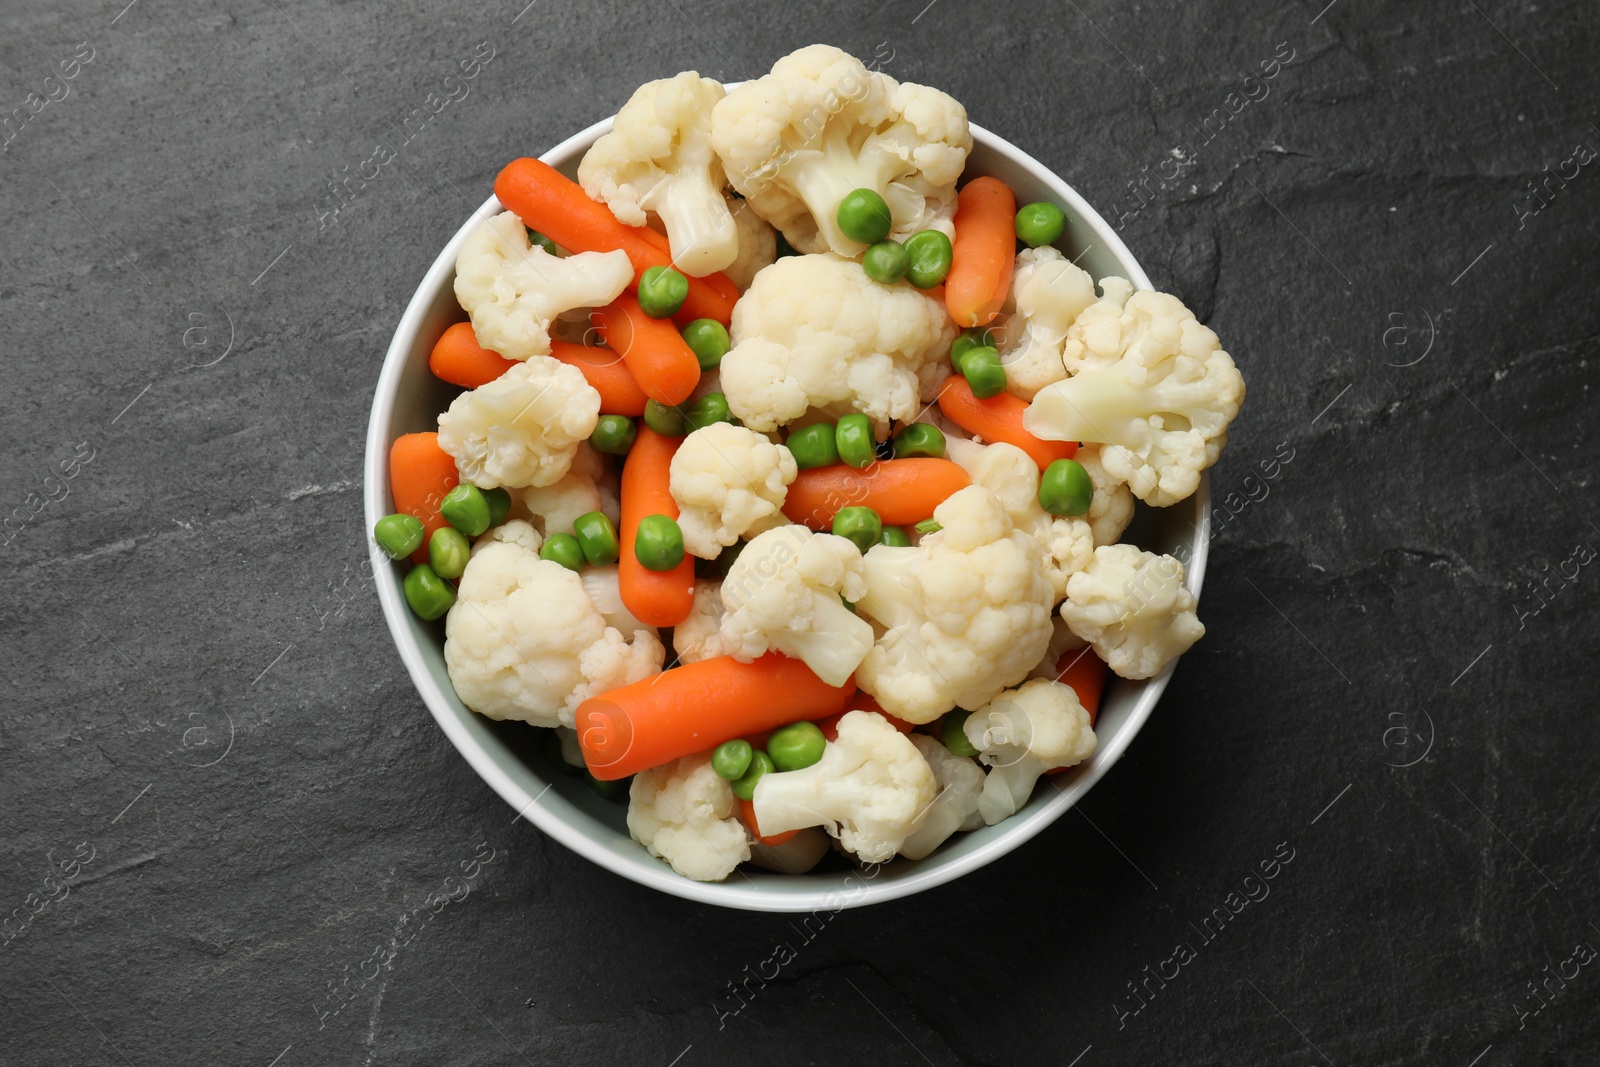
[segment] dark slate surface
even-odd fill
[[[1594,10],[1586,4],[1299,2],[1013,5],[987,15],[955,0],[763,5],[695,0],[506,3],[7,3],[0,15],[0,109],[52,94],[0,153],[0,351],[7,371],[0,504],[41,511],[6,528],[0,788],[5,830],[0,1060],[7,1064],[959,1063],[1548,1065],[1591,1062],[1600,1037],[1595,783],[1596,525],[1594,258],[1600,187],[1593,163],[1534,201],[1530,181],[1597,146]],[[1147,731],[1080,809],[1006,861],[918,899],[838,915],[808,944],[785,919],[686,905],[611,876],[517,822],[445,742],[401,672],[361,564],[359,473],[367,408],[384,346],[419,275],[508,158],[543,148],[619,106],[637,82],[686,68],[735,79],[812,40],[827,40],[962,98],[974,119],[1025,146],[1113,216],[1158,283],[1180,294],[1221,333],[1250,381],[1250,399],[1214,485],[1246,504],[1219,529],[1201,611],[1212,632],[1184,661]],[[318,226],[328,178],[359,163],[482,42],[494,60],[340,215]],[[728,985],[764,968],[780,942],[799,953],[737,1015]],[[433,912],[425,902],[475,856],[470,894]],[[1244,908],[1215,934],[1205,918],[1229,903]],[[1275,480],[1250,475],[1288,452]],[[1292,55],[1269,82],[1246,77]]]

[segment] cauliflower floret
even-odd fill
[[[820,679],[832,686],[843,686],[875,642],[871,624],[846,607],[840,598],[855,601],[865,594],[862,557],[852,541],[830,534],[817,534],[802,526],[790,525],[765,532],[749,542],[729,570],[720,590],[726,612],[721,624],[722,645],[741,662],[749,662],[773,649],[804,661]]]
[[[838,48],[821,44],[805,47],[779,60],[768,75],[745,83],[716,104],[712,114],[712,144],[725,165],[730,182],[761,216],[783,231],[791,246],[803,252],[833,251],[844,256],[859,256],[866,247],[846,237],[837,225],[837,208],[846,194],[861,187],[880,193],[891,211],[893,237],[900,239],[920,229],[936,228],[950,234],[956,183],[973,144],[964,107],[945,93],[874,72]]]
[[[537,555],[543,546],[543,536],[530,522],[520,519],[510,519],[488,530],[475,541],[469,552],[469,558],[474,557],[490,545],[500,543],[513,543]]]
[[[466,706],[490,718],[522,720],[538,726],[572,726],[578,704],[591,695],[650,677],[661,670],[665,651],[651,630],[634,631],[630,640],[609,625],[586,594],[579,575],[556,563],[542,560],[523,542],[511,540],[485,543],[470,558],[459,583],[458,596],[446,619],[445,662],[455,691]]]
[[[1052,637],[1044,655],[1027,677],[1031,678],[1042,678],[1052,680],[1060,680],[1060,664],[1063,657],[1070,653],[1081,652],[1088,647],[1088,643],[1073,633],[1065,621],[1057,615],[1053,620]]]
[[[515,361],[551,353],[550,324],[560,313],[574,308],[604,306],[621,294],[634,277],[632,264],[624,251],[586,252],[559,258],[530,243],[526,227],[514,213],[507,211],[483,221],[469,234],[458,253],[454,288],[459,303],[469,314],[478,344]]]
[[[1125,482],[1107,472],[1102,461],[1102,448],[1096,445],[1086,445],[1079,448],[1074,458],[1083,466],[1091,481],[1093,492],[1090,508],[1081,518],[1091,526],[1095,547],[1116,543],[1133,519],[1135,506],[1133,494]]]
[[[674,651],[679,662],[686,664],[729,654],[729,650],[721,638],[720,629],[724,612],[720,582],[702,579],[695,581],[693,605],[689,616],[673,628],[672,637]]]
[[[731,329],[732,348],[721,361],[721,379],[732,413],[754,430],[767,431],[796,419],[813,407],[866,413],[876,423],[914,418],[950,373],[948,349],[957,332],[943,304],[902,281],[889,286],[870,280],[859,263],[829,255],[786,256],[762,271],[734,308]]]
[[[681,512],[678,521],[687,553],[710,560],[745,534],[760,533],[787,522],[781,511],[789,485],[797,476],[797,464],[787,448],[750,429],[721,421],[695,430],[686,437],[670,460],[669,489]]]
[[[666,860],[679,875],[698,881],[721,881],[752,854],[745,830],[735,813],[735,799],[730,783],[715,773],[708,754],[700,754],[637,773],[630,787],[627,821],[630,835],[657,857]]]
[[[972,758],[956,756],[937,740],[927,735],[914,733],[909,738],[928,763],[935,777],[938,793],[918,829],[907,838],[899,853],[909,859],[923,859],[957,831],[974,829],[984,824],[978,806],[985,780],[984,772]]]
[[[1196,597],[1184,587],[1185,571],[1182,563],[1170,555],[1156,555],[1125,543],[1098,547],[1088,567],[1069,578],[1066,599],[1059,613],[1074,633],[1086,641],[1119,677],[1138,680],[1152,677],[1201,638],[1206,630],[1195,614]]]
[[[548,356],[534,356],[489,383],[459,395],[438,419],[440,447],[454,458],[462,480],[483,488],[550,487],[568,472],[579,445],[594,432],[601,398],[576,368]]]
[[[1062,351],[1069,328],[1078,315],[1095,302],[1095,286],[1089,274],[1066,259],[1060,251],[1050,246],[1026,249],[1017,255],[1011,290],[1015,311],[1004,326],[1005,342],[1001,356],[1006,372],[1007,392],[1031,401],[1040,389],[1067,377]]]
[[[739,232],[721,193],[725,182],[721,163],[710,149],[711,108],[726,95],[721,83],[692,71],[642,84],[616,114],[612,131],[597,139],[579,163],[578,181],[590,198],[605,203],[619,220],[631,226],[645,226],[647,211],[658,215],[668,236],[674,267],[696,278],[725,269],[737,256]]]
[[[723,269],[723,273],[731,280],[741,293],[748,289],[757,273],[774,262],[777,256],[776,233],[743,199],[729,197],[728,206],[738,230],[738,255],[732,263]]]
[[[1063,358],[1071,377],[1041,389],[1024,415],[1024,427],[1042,439],[1102,443],[1101,461],[1111,477],[1127,482],[1134,494],[1152,506],[1168,506],[1190,496],[1198,487],[1201,472],[1217,460],[1245,396],[1244,381],[1214,332],[1201,324],[1175,296],[1147,291],[1132,293],[1123,279],[1103,280],[1104,297],[1081,313],[1068,332]]]
[[[557,533],[572,532],[575,520],[585,514],[602,509],[604,502],[595,478],[603,472],[604,464],[588,442],[578,443],[569,471],[557,481],[547,486],[528,488],[520,494],[532,521],[547,536]]]
[[[1037,664],[1051,637],[1052,588],[1042,569],[1037,542],[1013,525],[997,496],[979,485],[958,490],[935,509],[933,518],[943,527],[911,547],[873,546],[863,560],[868,593],[856,605],[883,631],[857,671],[857,682],[889,713],[912,723],[928,723],[957,705],[975,709],[1020,680]]]
[[[807,873],[830,851],[831,841],[827,834],[812,827],[798,832],[794,837],[781,845],[766,845],[757,840],[750,843],[750,862],[755,865],[784,874],[795,875]]]
[[[608,625],[627,636],[644,629],[654,636],[657,632],[655,627],[640,620],[628,609],[621,597],[618,565],[613,564],[605,566],[586,566],[578,573],[585,592]]]
[[[753,796],[755,817],[764,834],[771,836],[794,829],[821,826],[864,863],[883,863],[892,858],[919,824],[938,793],[934,773],[913,743],[879,714],[859,710],[847,712],[838,720],[836,740],[826,744],[821,761],[801,770],[767,773],[757,781]]]
[[[1052,680],[1032,679],[1015,690],[1004,693],[968,717],[962,729],[970,743],[979,750],[979,759],[990,767],[977,805],[985,823],[992,825],[1015,813],[1029,798],[1039,777],[1047,771],[1076,764],[1093,754],[1097,741],[1087,714],[1070,686]]]

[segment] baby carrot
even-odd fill
[[[995,178],[984,176],[972,180],[959,191],[956,212],[953,219],[952,262],[945,283],[945,299],[949,315],[959,325],[966,328],[986,325],[998,314],[1008,295],[1015,247],[1015,196],[1004,183]]]
[[[624,294],[608,305],[591,311],[591,320],[612,350],[621,354],[639,387],[649,397],[664,405],[675,406],[687,400],[699,381],[700,369],[697,357],[670,320],[656,319],[646,315],[633,295]]]
[[[841,508],[858,505],[874,508],[885,525],[908,525],[930,517],[935,507],[949,496],[972,483],[963,469],[949,460],[919,457],[879,461],[859,470],[842,463],[803,470],[789,487],[782,510],[791,521],[826,531]]]
[[[1033,459],[1042,471],[1057,459],[1071,458],[1077,450],[1077,442],[1046,441],[1036,437],[1023,428],[1023,416],[1029,406],[1028,402],[1008,393],[1003,393],[984,399],[975,398],[966,379],[958,374],[947,379],[941,389],[938,402],[943,414],[968,432],[989,442],[1006,442],[1023,450]]]
[[[680,440],[664,437],[641,425],[638,435],[625,460],[620,481],[620,529],[619,588],[622,601],[637,619],[656,626],[674,626],[688,617],[694,602],[694,558],[686,555],[682,562],[671,570],[660,572],[650,570],[636,559],[634,545],[640,520],[650,515],[663,515],[676,520],[680,511],[669,490],[670,462]],[[719,739],[716,743],[738,736],[738,732]],[[678,755],[685,755],[700,749],[691,749]]]
[[[591,697],[577,707],[575,723],[586,764],[596,779],[615,780],[708,749],[734,738],[798,721],[822,717],[839,711],[856,691],[853,678],[841,687],[831,687],[818,678],[803,661],[770,652],[748,664],[727,655],[682,665],[647,679]]]
[[[433,348],[429,360],[430,370],[439,378],[449,383],[473,389],[496,379],[507,370],[516,365],[516,361],[506,359],[498,354],[479,345],[470,323],[461,321],[447,328]]]
[[[390,464],[391,495],[396,512],[410,514],[422,521],[424,528],[424,546],[433,532],[446,524],[438,508],[446,494],[458,484],[459,476],[454,459],[439,446],[437,432],[406,434],[396,439],[391,447]],[[427,562],[427,549],[423,547],[411,556],[414,562]]]
[[[529,225],[571,252],[622,250],[628,254],[635,271],[634,289],[642,273],[651,266],[672,266],[667,239],[646,228],[627,226],[615,218],[607,207],[588,198],[579,185],[538,159],[524,158],[511,161],[495,180],[495,192],[501,203]],[[726,275],[719,273],[700,278],[688,277],[689,293],[677,317],[684,323],[699,318],[713,318],[727,326],[738,291]]]
[[[635,417],[643,414],[648,399],[622,357],[615,351],[609,349],[553,340],[551,356],[580,370],[588,382],[601,395],[600,413]]]
[[[753,801],[738,800],[741,820],[750,831],[762,844],[775,847],[786,843],[799,833],[798,829],[784,832],[768,837],[761,834],[756,818]]]

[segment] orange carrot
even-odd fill
[[[1009,290],[1016,242],[1015,229],[1016,202],[1013,192],[1000,180],[987,176],[974,179],[959,191],[956,212],[953,219],[952,263],[945,281],[945,302],[951,318],[963,328],[982,326],[993,320],[1004,304]]]
[[[473,389],[496,379],[507,370],[516,365],[516,361],[506,359],[498,354],[479,345],[470,322],[460,322],[447,328],[433,348],[429,360],[430,370],[439,378],[449,383]]]
[[[676,520],[680,511],[669,490],[670,461],[681,439],[662,437],[641,424],[636,440],[625,458],[620,483],[620,527],[619,590],[624,603],[637,619],[656,626],[673,626],[685,620],[693,607],[694,558],[686,555],[683,561],[670,571],[656,572],[644,567],[636,557],[634,547],[639,520],[658,513]]]
[[[1046,441],[1036,437],[1023,428],[1023,417],[1029,403],[1007,392],[984,399],[975,398],[965,378],[958,374],[947,379],[941,389],[938,402],[943,414],[968,432],[989,442],[1003,442],[1011,444],[1028,453],[1042,471],[1057,459],[1071,458],[1077,451],[1077,442]]]
[[[454,459],[439,446],[437,432],[406,434],[396,439],[391,447],[390,464],[391,495],[396,512],[410,514],[422,521],[425,533],[423,545],[412,557],[413,562],[427,562],[426,543],[434,531],[446,524],[438,509],[445,495],[459,483],[459,475]]]
[[[585,762],[593,775],[600,780],[616,780],[675,759],[709,750],[727,740],[805,719],[822,717],[840,710],[855,692],[853,677],[842,687],[828,686],[802,662],[773,652],[746,664],[726,655],[675,667],[656,676],[591,697],[578,706],[575,723]]]
[[[628,254],[635,271],[634,289],[642,272],[653,266],[672,266],[671,256],[666,239],[648,228],[627,226],[615,218],[607,207],[590,199],[578,184],[538,159],[522,158],[509,163],[495,180],[495,192],[501,203],[530,226],[547,236],[558,245],[573,252],[622,250]],[[719,273],[700,278],[689,277],[689,294],[677,317],[682,322],[711,317],[727,326],[739,291],[725,275]]]
[[[927,519],[940,502],[972,482],[964,470],[949,460],[919,457],[878,461],[860,470],[841,464],[802,470],[790,487],[782,510],[791,521],[821,530],[829,527],[838,511],[847,506],[862,505],[875,509],[885,525],[904,525]]]
[[[611,349],[553,340],[551,344],[553,357],[580,370],[588,382],[601,395],[600,413],[635,417],[643,414],[647,397],[622,357]]]
[[[671,321],[652,318],[645,314],[634,295],[624,294],[608,305],[591,311],[591,320],[609,347],[622,356],[638,385],[647,396],[669,406],[676,406],[689,398],[700,378],[700,367],[695,355]]]
[[[799,828],[768,837],[761,834],[756,818],[753,802],[740,800],[739,805],[740,817],[748,829],[762,844],[775,847],[785,844],[792,839],[799,833]]]
[[[1108,671],[1105,662],[1098,657],[1090,647],[1065,652],[1056,665],[1057,679],[1073,688],[1081,704],[1088,713],[1091,728],[1097,723],[1098,710]],[[1072,768],[1056,768],[1046,773],[1054,774],[1059,773]]]
[[[913,725],[886,712],[872,696],[859,689],[844,711],[817,721],[816,724],[822,731],[827,741],[836,741],[838,721],[843,715],[852,710],[871,711],[883,717],[898,731],[904,735],[909,735],[913,730]]]

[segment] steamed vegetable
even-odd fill
[[[547,356],[534,356],[494,380],[456,398],[438,420],[438,445],[451,455],[464,480],[480,487],[548,486],[566,475],[577,449],[593,432],[599,411],[599,395],[575,368]]]
[[[679,510],[670,493],[670,465],[678,442],[642,428],[622,467],[621,493],[619,578],[624,602],[637,617],[654,626],[674,626],[688,616],[693,605],[693,561],[687,558],[669,571],[656,571],[646,567],[637,558],[637,536],[641,521],[650,516],[662,516],[675,521]]]
[[[1005,303],[1013,268],[1015,199],[1009,187],[995,177],[981,176],[971,180],[961,189],[954,221],[952,263],[944,283],[946,304],[952,321],[964,328],[986,325],[994,319]]]
[[[742,537],[752,536],[786,523],[782,511],[789,484],[794,481],[798,470],[788,449],[747,428],[719,422],[695,430],[685,438],[670,462],[670,492],[680,511],[678,519],[688,553],[710,560]]]

